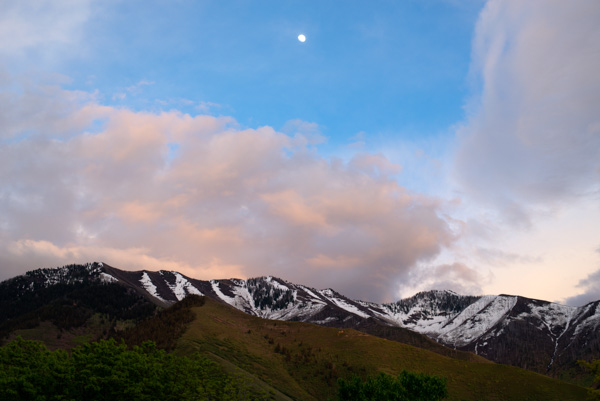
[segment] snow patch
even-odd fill
[[[199,295],[201,296],[204,295],[179,273],[175,272],[170,272],[176,277],[175,284],[166,283],[174,294],[178,301],[180,301],[190,294]]]
[[[280,283],[271,276],[267,276],[266,278],[265,276],[265,281],[272,285],[275,288],[277,288],[285,292],[286,291],[290,289],[290,288]]]
[[[109,283],[114,282],[118,282],[118,279],[106,273],[102,272],[101,274],[100,272],[100,279],[102,282]]]
[[[226,295],[220,290],[219,286],[219,282],[215,280],[211,280],[210,282],[213,290],[217,295],[219,298],[232,306],[237,307],[235,308],[239,309],[236,305],[235,298],[230,297]]]
[[[362,311],[355,306],[348,303],[343,300],[336,297],[331,289],[326,289],[324,290],[318,291],[323,295],[330,301],[339,307],[351,313],[364,318],[368,318],[371,316],[366,313]]]
[[[463,324],[466,320],[471,319],[498,298],[498,296],[490,295],[486,295],[488,296],[483,296],[463,310],[463,311],[446,324],[443,327],[441,331],[444,333],[451,331],[457,327]],[[516,297],[515,302],[516,304]]]
[[[497,296],[477,313],[473,316],[465,320],[458,326],[447,331],[439,337],[444,342],[448,344],[452,344],[456,347],[464,346],[479,338],[493,327],[516,305],[517,297],[509,296]]]
[[[324,308],[326,304],[322,302],[314,302],[311,300],[291,303],[287,308],[270,312],[268,317],[273,319],[284,320],[312,321],[310,319]]]
[[[156,298],[161,299],[159,300],[166,301],[161,297],[159,296],[157,292],[157,288],[153,283],[146,271],[144,271],[140,280],[141,284],[148,293]]]
[[[320,298],[319,296],[318,296],[308,288],[304,286],[298,286],[302,289],[312,297],[312,301],[316,303],[325,304]]]
[[[330,322],[335,321],[338,319],[334,317],[327,317],[326,319],[317,321],[313,321],[312,323],[320,325],[324,325]]]

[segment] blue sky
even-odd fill
[[[352,297],[387,302],[429,288],[448,288],[465,293],[510,293],[576,304],[600,298],[600,161],[600,78],[599,6],[594,1],[578,0],[567,7],[559,1],[318,1],[5,1],[0,4],[0,149],[0,238],[2,279],[33,268],[99,260],[124,269],[175,269],[196,278],[246,277],[269,274],[317,287],[332,287]]]
[[[203,110],[215,115],[234,115],[239,123],[251,127],[268,125],[280,130],[288,120],[297,119],[317,123],[333,147],[346,144],[360,131],[372,136],[394,136],[412,139],[439,133],[464,116],[463,106],[468,93],[467,75],[470,57],[470,40],[482,2],[468,2],[458,6],[448,2],[377,2],[368,6],[361,2],[322,2],[311,4],[298,1],[225,2],[207,1],[198,2],[184,1],[174,3],[133,1],[99,6],[85,30],[83,47],[61,71],[74,80],[69,87],[86,90],[100,90],[106,103],[126,106],[140,110],[167,110],[174,107],[193,114]],[[301,32],[309,38],[304,44],[296,39]],[[111,93],[129,95],[124,99],[110,97]]]

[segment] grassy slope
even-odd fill
[[[402,369],[447,377],[450,400],[585,400],[587,391],[583,388],[510,366],[495,364],[483,359],[474,362],[454,359],[421,349],[371,336],[354,330],[342,330],[295,322],[270,321],[247,315],[228,306],[207,299],[205,306],[193,309],[197,316],[179,342],[175,352],[183,354],[199,351],[220,362],[229,370],[242,370],[249,380],[254,380],[266,389],[271,387],[295,400],[325,400],[335,398],[337,378],[358,374],[362,376],[370,375],[380,371],[397,375]],[[286,399],[275,391],[273,399]]]
[[[483,361],[485,359],[473,353],[464,351],[456,350],[442,345],[426,336],[405,328],[391,326],[387,326],[382,323],[370,319],[359,324],[356,330],[378,337],[425,349],[455,359],[470,361]]]

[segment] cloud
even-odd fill
[[[52,134],[54,138],[62,138],[80,133],[91,125],[95,120],[103,120],[103,107],[95,104],[95,94],[81,91],[66,91],[56,85],[35,83],[28,79],[23,79],[14,87],[0,83],[0,102],[3,106],[0,110],[0,140],[12,140],[18,135],[22,137],[26,135]]]
[[[542,262],[542,257],[535,257],[527,255],[521,255],[516,253],[503,251],[504,250],[493,248],[478,248],[474,251],[474,255],[481,261],[485,262],[486,265],[495,266],[503,266],[517,263],[521,264],[534,263],[538,263]]]
[[[383,155],[380,153],[376,154],[366,153],[357,153],[352,158],[350,162],[351,166],[359,170],[367,172],[371,175],[390,175],[399,174],[402,170],[402,166],[391,162]]]
[[[23,57],[27,58],[36,53],[38,60],[53,62],[59,61],[59,58],[71,53],[81,42],[84,25],[91,15],[91,0],[46,0],[18,1],[9,0],[0,2],[0,57],[11,57],[13,62]]]
[[[143,87],[146,86],[150,86],[155,84],[156,83],[152,81],[142,80],[137,83],[133,85],[126,87],[125,90],[128,93],[134,95],[138,95],[143,91]]]
[[[459,261],[476,268],[482,273],[491,268],[494,280],[486,282],[486,275],[479,282],[486,291],[497,293],[508,292],[545,299],[563,298],[578,291],[571,279],[575,270],[586,273],[597,267],[585,252],[592,238],[597,238],[597,227],[593,225],[600,196],[600,92],[600,78],[596,71],[600,69],[600,7],[589,1],[565,3],[558,0],[507,1],[489,0],[481,12],[474,32],[470,75],[474,96],[467,101],[465,122],[457,125],[450,176],[451,186],[461,201],[451,216],[464,222],[460,241],[453,244],[452,255],[436,261],[434,265]],[[545,277],[539,280],[515,280],[516,275],[530,278]]]
[[[479,84],[481,92],[468,106],[469,118],[459,130],[459,144],[455,162],[455,177],[468,195],[498,209],[513,222],[528,224],[535,209],[550,209],[600,190],[600,80],[597,73],[600,69],[600,9],[595,2],[529,1],[490,1],[486,4],[477,24],[473,44],[472,74]]]
[[[303,144],[308,145],[317,145],[326,142],[326,138],[321,134],[319,124],[307,122],[299,119],[295,119],[286,122],[280,131],[292,137]]]
[[[112,100],[114,101],[116,100],[121,101],[125,100],[129,94],[134,96],[138,96],[142,93],[145,86],[150,86],[156,83],[152,81],[142,80],[134,84],[126,87],[119,92],[112,94]],[[158,101],[164,105],[166,105],[169,103],[162,101]]]
[[[128,269],[146,269],[153,270],[166,269],[175,270],[193,277],[199,274],[206,276],[217,276],[225,269],[229,271],[241,273],[241,266],[224,265],[216,258],[201,269],[196,266],[187,265],[178,261],[171,261],[163,258],[159,259],[152,257],[148,249],[142,248],[126,248],[122,249],[111,247],[85,246],[73,246],[59,247],[48,241],[20,240],[6,243],[6,252],[1,258],[3,264],[8,270],[2,273],[12,273],[8,277],[22,273],[31,268],[29,264],[34,263],[40,266],[60,266],[66,263],[84,263],[101,258],[108,260],[118,260]]]
[[[473,295],[482,294],[482,285],[490,280],[489,273],[487,277],[478,271],[470,267],[463,263],[456,262],[454,263],[426,266],[424,265],[410,273],[410,282],[419,283],[420,289],[430,289],[451,290],[457,293],[465,295]]]
[[[595,272],[590,274],[584,279],[580,280],[576,287],[584,289],[584,292],[575,296],[567,298],[564,302],[568,305],[577,306],[582,306],[588,303],[600,300],[600,269]]]
[[[0,144],[0,250],[1,280],[32,268],[98,260],[126,269],[157,268],[177,269],[193,277],[207,279],[274,274],[289,280],[318,287],[332,287],[351,297],[373,300],[392,300],[398,285],[421,262],[431,259],[456,240],[456,235],[441,214],[442,201],[413,193],[398,184],[391,176],[400,169],[380,154],[361,153],[347,161],[319,156],[314,147],[322,141],[316,125],[297,121],[288,124],[289,135],[267,127],[246,130],[230,117],[192,116],[175,111],[158,113],[139,112],[99,105],[94,95],[52,87],[5,91],[0,99],[0,110],[12,110],[0,120],[5,137]],[[22,115],[35,111],[32,119],[22,121],[11,114]]]
[[[222,108],[222,105],[221,105],[217,103],[206,101],[201,101],[196,105],[195,109],[200,113],[204,114],[208,114],[213,110]]]

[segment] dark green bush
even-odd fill
[[[445,379],[437,377],[403,371],[398,377],[395,377],[382,373],[374,378],[368,378],[365,382],[358,377],[347,380],[339,379],[338,401],[437,401],[447,397],[446,383]]]
[[[232,377],[225,374],[217,364],[203,357],[179,357],[158,349],[151,341],[131,349],[113,340],[104,340],[77,347],[70,354],[63,350],[49,351],[42,343],[18,339],[0,348],[0,400],[42,400],[46,401],[71,400],[109,400],[113,401],[138,400],[231,400],[240,399],[240,391]]]

